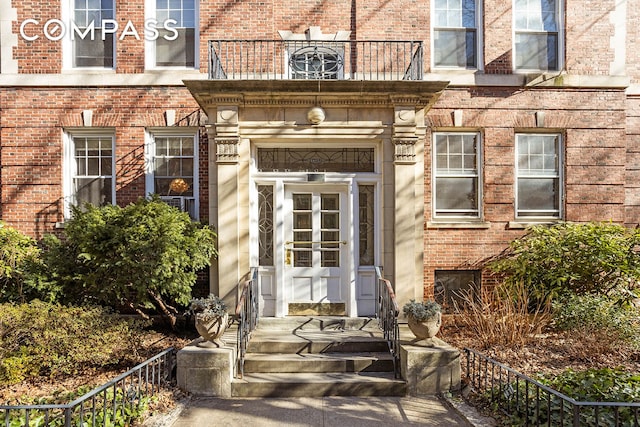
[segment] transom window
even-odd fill
[[[453,218],[457,217],[466,218],[478,218],[480,214],[479,202],[480,198],[479,155],[479,142],[480,138],[478,133],[435,133],[434,138],[434,214],[435,218]]]
[[[350,148],[334,149],[314,148],[310,149],[302,148],[257,148],[257,167],[260,172],[287,172],[291,171],[310,172],[375,172],[374,148]]]
[[[103,20],[113,20],[115,13],[113,0],[74,0],[73,19],[78,30],[72,34],[73,58],[73,67],[89,67],[114,68],[114,60],[115,40],[113,32],[102,32]],[[105,28],[112,31],[114,26],[106,23]]]
[[[434,66],[442,67],[478,68],[478,6],[479,0],[434,0],[433,44],[434,60]]]
[[[516,217],[522,218],[538,217],[543,218],[560,218],[561,214],[562,185],[561,180],[561,137],[557,134],[516,134],[517,175],[516,202]]]
[[[560,52],[561,41],[560,8],[561,0],[514,0],[515,52],[515,68],[519,70],[559,70],[561,57]]]

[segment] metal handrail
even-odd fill
[[[469,383],[476,391],[487,394],[492,403],[496,404],[505,414],[518,414],[527,425],[571,425],[575,427],[585,425],[585,417],[592,417],[596,425],[607,425],[618,426],[627,425],[640,426],[640,403],[630,402],[594,402],[578,401],[500,363],[472,349],[464,348],[467,361],[466,377]],[[624,412],[632,418],[632,424],[621,419]],[[613,417],[613,424],[606,424],[604,417]]]
[[[65,404],[21,405],[0,405],[0,425],[9,426],[21,425],[26,427],[32,425],[48,426],[50,425],[70,427],[74,425],[115,425],[118,414],[127,421],[131,421],[130,410],[141,403],[143,397],[151,396],[160,391],[161,385],[166,384],[173,380],[175,364],[175,349],[171,347],[129,370],[112,380],[98,387],[69,403]]]
[[[238,321],[235,373],[235,378],[243,378],[244,374],[244,362],[249,341],[252,333],[258,324],[259,316],[258,272],[258,267],[252,267],[248,275],[248,279],[244,282],[238,303],[236,307],[236,317]]]
[[[399,310],[396,298],[391,282],[382,276],[382,267],[375,265],[378,286],[377,287],[378,299],[377,315],[379,328],[383,331],[383,335],[388,344],[390,352],[393,358],[395,378],[400,378],[401,374],[400,369],[400,345],[399,341],[400,335],[398,321]]]

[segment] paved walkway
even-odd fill
[[[169,426],[174,427],[236,426],[245,427],[298,426],[303,427],[315,426],[322,427],[365,427],[385,426],[390,427],[404,425],[467,427],[472,425],[455,410],[435,396],[423,397],[338,397],[310,398],[235,398],[231,399],[205,398],[192,399]]]

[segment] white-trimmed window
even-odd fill
[[[198,18],[198,7],[199,3],[194,0],[146,0],[147,9],[150,21],[154,23],[153,27],[157,30],[156,39],[147,41],[147,68],[198,68],[198,41],[199,37]]]
[[[321,43],[292,41],[288,43],[288,52],[287,50],[290,79],[340,79],[344,77],[344,43]]]
[[[147,145],[147,168],[146,188],[147,194],[156,194],[169,204],[189,213],[192,218],[197,220],[199,211],[198,190],[198,151],[197,136],[196,132],[182,133],[171,133],[160,131],[156,131],[149,134],[149,141]]]
[[[480,0],[433,0],[433,51],[433,61],[434,67],[465,68],[478,68],[478,62],[480,47],[480,43],[478,31],[480,18]]]
[[[71,206],[81,206],[85,203],[90,203],[97,206],[102,206],[115,203],[115,159],[114,155],[115,141],[113,134],[102,132],[74,132],[66,134],[65,155],[65,192],[65,217],[70,217]]]
[[[475,132],[438,132],[433,135],[434,140],[433,149],[433,191],[434,219],[467,219],[480,217],[481,184],[480,179],[480,134]]]
[[[71,18],[75,26],[70,26],[69,31],[71,53],[67,65],[74,68],[99,68],[114,69],[114,56],[116,39],[113,21],[115,17],[115,0],[70,0],[71,4]]]
[[[560,134],[516,134],[516,218],[523,219],[560,219],[562,214],[561,205],[563,184],[562,179],[562,140]]]
[[[543,70],[556,71],[561,69],[563,42],[562,40],[561,9],[562,0],[514,0],[514,65],[516,70]]]

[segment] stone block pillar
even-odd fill
[[[407,382],[408,394],[412,396],[430,395],[459,390],[461,381],[460,352],[443,341],[435,338],[414,343],[401,343],[401,375]]]
[[[230,347],[201,347],[196,344],[192,344],[177,352],[177,383],[179,388],[196,396],[206,396],[231,398],[231,384],[233,377],[234,349]]]

